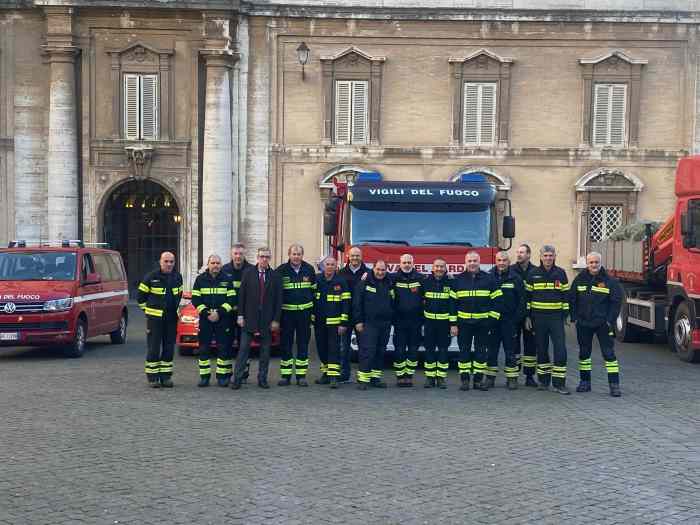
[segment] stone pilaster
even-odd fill
[[[202,221],[203,255],[205,259],[210,254],[215,253],[225,259],[231,247],[231,223],[237,219],[233,203],[233,177],[231,119],[232,112],[231,91],[231,68],[238,55],[229,49],[205,49],[200,51],[206,63],[205,117],[203,147]]]
[[[47,177],[48,234],[50,239],[77,239],[81,236],[78,221],[79,205],[77,105],[75,81],[75,59],[80,50],[73,45],[73,8],[47,8],[47,42],[44,48],[50,67],[50,86]]]

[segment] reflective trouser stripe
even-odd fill
[[[328,363],[327,366],[328,372],[327,370],[327,375],[330,377],[339,377],[341,374],[341,368],[340,364]]]
[[[447,372],[449,368],[449,363],[447,362],[438,362],[437,365],[436,376],[439,377],[446,378],[447,376]]]
[[[199,359],[198,362],[199,370],[199,374],[208,376],[211,372],[211,364],[209,359]]]
[[[567,367],[565,366],[562,367],[558,366],[554,366],[553,365],[551,374],[553,378],[565,378],[566,376]]]
[[[484,374],[486,371],[487,367],[487,363],[483,362],[481,362],[473,361],[472,366],[474,375],[475,374]]]
[[[357,378],[358,382],[363,383],[369,383],[372,377],[372,372],[366,372],[358,371],[357,374]]]
[[[309,359],[294,359],[294,364],[297,377],[298,376],[302,376],[306,375],[309,363]],[[327,366],[330,367],[330,364]]]
[[[159,372],[162,373],[172,373],[173,369],[173,362],[171,361],[160,361]]]
[[[613,360],[615,361],[606,361],[605,364],[607,371],[608,374],[618,374],[619,372],[619,364],[617,360]]]
[[[582,371],[591,371],[592,369],[592,362],[591,358],[587,358],[589,359],[583,359],[579,360],[579,370]]]
[[[223,359],[217,358],[217,362],[216,373],[218,375],[227,375],[232,374],[233,370],[233,359]]]
[[[320,371],[322,374],[326,374],[327,370],[327,366],[323,363],[321,363],[320,366]]]
[[[548,363],[543,363],[545,364],[537,364],[536,370],[538,375],[547,375],[551,373],[552,369],[552,365]]]
[[[293,369],[294,359],[281,359],[280,362],[280,374],[283,376],[288,376],[293,373]],[[325,372],[325,365],[321,365],[322,372],[326,373]]]
[[[160,370],[160,361],[146,361],[145,364],[145,373],[149,375],[159,374]]]
[[[379,379],[383,377],[383,372],[382,370],[372,369],[372,371],[370,373],[372,378],[377,379]]]
[[[522,365],[524,369],[534,369],[536,366],[536,357],[534,356],[523,355],[521,358]]]
[[[487,366],[485,372],[485,376],[496,377],[498,373],[498,367]]]
[[[460,374],[465,373],[467,374],[471,373],[472,366],[472,362],[466,362],[458,361],[458,369]]]
[[[513,367],[507,367],[507,365],[504,369],[505,377],[508,378],[517,378],[519,375],[519,369],[517,366]]]
[[[436,371],[437,363],[435,362],[424,362],[425,376],[428,377],[436,377],[437,373]]]

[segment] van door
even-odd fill
[[[100,327],[95,306],[96,302],[95,300],[100,294],[102,287],[100,283],[90,284],[87,281],[87,276],[96,272],[93,260],[89,253],[83,253],[80,274],[80,283],[78,296],[83,310],[86,314],[88,319],[88,337],[92,337],[100,333]]]
[[[101,292],[99,297],[95,301],[95,312],[100,328],[101,334],[113,331],[117,328],[120,314],[120,303],[121,297],[114,294],[114,287],[116,275],[112,267],[111,259],[107,253],[92,253],[93,261],[95,265],[95,270],[101,277]]]

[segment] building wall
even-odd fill
[[[560,263],[569,269],[579,259],[578,240],[580,213],[577,206],[575,183],[592,169],[612,167],[641,180],[644,186],[637,199],[636,218],[663,220],[671,212],[674,203],[673,177],[676,160],[693,147],[693,117],[695,101],[695,27],[682,25],[588,23],[397,21],[310,19],[276,19],[274,35],[277,57],[271,80],[278,91],[273,97],[272,161],[271,184],[278,184],[276,214],[282,222],[274,231],[274,245],[281,261],[289,243],[302,241],[311,260],[319,256],[323,245],[321,233],[322,200],[318,185],[324,174],[341,165],[354,165],[382,172],[386,180],[420,180],[445,181],[468,166],[484,166],[512,180],[511,197],[517,222],[518,242],[527,242],[537,247],[546,242],[558,246]],[[510,133],[507,145],[477,150],[451,145],[452,83],[448,58],[464,57],[482,48],[512,60]],[[323,99],[320,57],[336,54],[351,45],[372,56],[386,56],[383,70],[379,145],[363,146],[336,146],[323,144]],[[600,57],[615,50],[648,63],[642,67],[638,146],[621,149],[596,149],[583,144],[583,70],[579,60]],[[312,49],[303,82],[295,50],[302,40]]]

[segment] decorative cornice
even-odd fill
[[[583,65],[591,64],[592,65],[598,64],[612,57],[616,57],[630,64],[635,65],[644,65],[648,64],[648,60],[642,59],[634,59],[619,50],[615,50],[607,54],[595,58],[587,59],[580,59],[579,63]]]
[[[132,49],[141,48],[145,49],[156,55],[174,55],[174,49],[157,49],[151,46],[140,41],[137,41],[125,47],[117,49],[110,49],[106,51],[109,54],[114,54],[119,55],[124,54]]]
[[[354,46],[350,46],[333,55],[325,55],[320,57],[320,61],[334,61],[339,59],[347,55],[352,54],[356,54],[372,62],[386,62],[386,56],[372,56],[358,48]]]
[[[484,48],[482,48],[464,57],[452,57],[448,58],[448,63],[463,63],[474,59],[480,56],[484,55],[489,57],[501,63],[511,63],[514,61],[513,58],[501,56]]]

